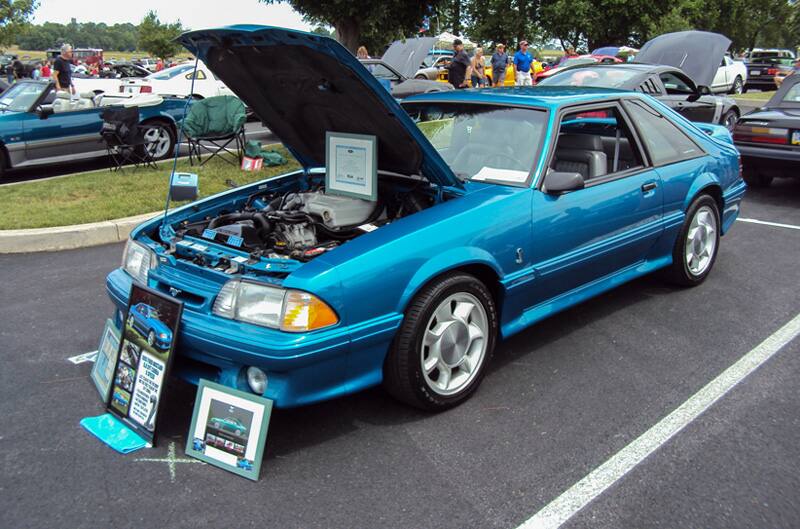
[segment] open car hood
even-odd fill
[[[636,62],[672,66],[683,70],[699,86],[711,86],[715,75],[731,42],[728,38],[720,34],[700,31],[684,31],[661,35],[645,43],[640,50],[636,57]]]
[[[177,39],[195,55],[259,116],[305,168],[325,166],[326,131],[375,135],[378,142],[378,169],[405,174],[422,175],[432,182],[442,185],[461,187],[461,183],[407,114],[378,81],[347,49],[333,39],[312,34],[269,26],[240,25],[216,29],[201,30],[184,33]]]
[[[381,60],[390,66],[407,79],[411,79],[421,67],[423,61],[427,55],[434,46],[436,42],[436,38],[432,37],[424,37],[420,38],[409,39],[405,41],[394,41],[383,55]]]

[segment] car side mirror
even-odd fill
[[[36,112],[40,119],[47,119],[50,115],[54,114],[53,105],[49,104],[44,104],[37,107]]]
[[[711,95],[712,93],[709,87],[707,86],[702,86],[702,85],[697,87],[697,92],[700,96]]]
[[[584,188],[585,182],[581,174],[577,172],[564,172],[554,171],[547,174],[545,181],[545,192],[549,194],[558,194]]]

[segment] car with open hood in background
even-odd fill
[[[697,286],[711,273],[721,238],[735,222],[744,190],[737,151],[724,127],[689,122],[657,100],[635,92],[567,87],[449,91],[416,95],[399,103],[349,51],[331,38],[280,28],[248,25],[188,32],[178,39],[253,109],[302,165],[299,170],[221,193],[173,210],[132,230],[120,268],[108,274],[106,285],[120,322],[134,281],[184,302],[176,345],[174,373],[196,384],[201,377],[268,397],[279,407],[305,405],[381,384],[402,402],[430,410],[444,410],[468,399],[486,375],[495,343],[553,314],[632,279],[660,269],[675,284]],[[375,137],[375,197],[368,199],[339,194],[325,185],[331,135]]]
[[[741,113],[735,101],[730,97],[712,94],[709,87],[716,75],[718,66],[730,44],[730,40],[722,35],[707,32],[689,31],[662,35],[647,42],[641,49],[634,63],[579,65],[561,70],[538,83],[543,86],[586,86],[638,91],[655,97],[691,121],[718,124],[732,130]]]
[[[800,177],[800,74],[787,76],[778,90],[766,104],[741,118],[733,131],[734,142],[741,154],[744,167],[744,177],[748,184],[758,187],[765,187],[770,185],[775,177]]]
[[[436,37],[421,37],[393,42],[380,59],[360,59],[361,63],[374,75],[395,98],[400,99],[416,94],[452,90],[452,86],[428,79],[424,76],[420,78],[420,66],[425,58],[428,57],[436,42]]]

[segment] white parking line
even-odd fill
[[[556,529],[614,484],[691,422],[792,340],[800,334],[800,313],[790,321],[745,355],[663,419],[563,493],[521,525],[517,529]]]
[[[69,356],[67,360],[76,365],[81,363],[88,362],[94,362],[96,359],[98,351],[95,350],[70,357]]]
[[[787,224],[779,223],[757,220],[758,219],[742,218],[737,218],[738,221],[749,223],[765,225],[769,226],[785,228],[790,229],[800,230],[800,226]]]

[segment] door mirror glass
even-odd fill
[[[697,92],[699,96],[711,95],[712,92],[708,86],[698,86],[697,88]]]
[[[567,192],[584,188],[584,179],[580,173],[576,172],[569,172],[553,171],[548,174],[545,180],[545,190],[547,193],[554,194]]]

